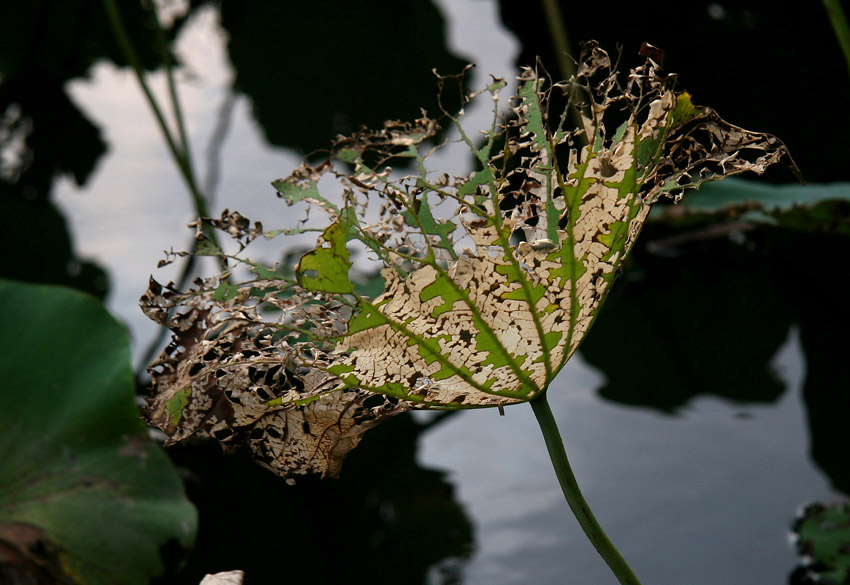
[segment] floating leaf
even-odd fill
[[[845,183],[796,185],[766,185],[740,179],[731,179],[722,183],[712,184],[689,196],[684,205],[674,208],[656,208],[651,216],[669,223],[695,223],[706,220],[731,219],[751,225],[765,224],[803,231],[823,232],[850,235],[850,185]]]
[[[164,570],[159,550],[171,541],[190,547],[196,528],[196,512],[185,497],[180,480],[165,455],[149,439],[136,410],[128,334],[94,298],[69,289],[0,281],[0,322],[4,331],[0,338],[0,424],[4,441],[0,442],[0,560],[41,570],[38,582],[54,582],[144,584]]]
[[[798,550],[806,558],[802,571],[806,583],[821,583],[825,585],[850,585],[850,504],[846,503],[828,504],[815,503],[806,507],[794,528]]]
[[[493,121],[479,145],[466,135],[460,121],[444,112],[480,164],[468,177],[436,176],[429,168],[427,140],[436,134],[437,121],[424,117],[411,123],[388,122],[382,131],[361,133],[338,142],[331,160],[313,168],[305,164],[275,185],[289,204],[304,202],[327,210],[332,222],[297,268],[298,283],[282,280],[244,284],[273,291],[259,301],[278,305],[277,317],[265,320],[253,297],[242,293],[223,301],[210,295],[217,285],[212,279],[187,294],[155,285],[142,301],[147,311],[176,332],[173,344],[153,367],[156,390],[151,419],[177,441],[200,429],[227,442],[237,435],[247,440],[263,462],[285,475],[338,469],[339,455],[357,442],[357,435],[383,417],[408,408],[467,408],[504,405],[529,400],[544,391],[581,342],[653,205],[662,195],[678,201],[685,189],[747,171],[759,172],[784,159],[793,166],[783,144],[772,136],[750,132],[723,122],[712,110],[692,104],[690,95],[673,91],[673,76],[662,76],[648,49],[646,62],[622,79],[603,50],[590,43],[573,80],[554,84],[536,70],[524,69],[507,117],[499,108],[502,80],[471,96],[489,95],[495,105]],[[384,293],[372,299],[359,295],[348,280],[350,242],[359,242],[383,267]],[[415,158],[418,174],[394,179],[385,164],[398,156]],[[294,428],[317,413],[334,413],[320,422],[321,444]],[[171,424],[167,400],[190,388],[190,396],[178,425]],[[336,179],[342,189],[342,207],[317,194],[322,178]],[[568,101],[581,113],[582,129],[568,128],[566,111],[554,111],[551,103]],[[267,376],[271,363],[286,377]],[[263,431],[273,421],[280,438]],[[169,321],[165,313],[179,306],[178,316]],[[381,202],[377,214],[368,211],[372,202]],[[305,464],[304,444],[314,458]],[[318,427],[308,419],[310,433]]]

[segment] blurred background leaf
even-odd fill
[[[196,532],[196,515],[168,458],[149,439],[136,409],[128,335],[95,298],[63,287],[22,284],[4,280],[0,282],[0,436],[0,577],[3,582],[144,584],[165,569],[159,549],[169,546],[190,548]],[[33,580],[28,582],[22,575],[29,573]]]
[[[798,552],[805,558],[804,563],[792,577],[791,585],[809,585],[817,583],[824,585],[850,585],[850,504],[842,502],[824,504],[818,503],[808,505],[794,524],[794,532]]]

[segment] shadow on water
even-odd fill
[[[6,217],[0,239],[5,254],[0,276],[26,281],[69,285],[103,298],[107,294],[108,280],[103,268],[76,257],[64,217],[50,201],[54,181],[67,175],[79,186],[85,185],[100,159],[108,150],[100,129],[79,110],[66,93],[66,81],[87,75],[91,66],[100,60],[108,60],[120,66],[124,64],[101,4],[76,0],[65,2],[5,2],[0,9],[0,130],[2,162],[0,169],[0,195]],[[147,69],[159,66],[159,58],[154,50],[153,33],[146,23],[146,14],[137,1],[125,0],[119,3],[127,18],[129,32]]]
[[[270,144],[297,149],[304,153],[327,148],[335,136],[350,134],[363,126],[379,129],[385,120],[412,120],[421,116],[421,108],[436,117],[441,112],[436,97],[436,80],[432,69],[443,75],[459,74],[468,63],[446,50],[443,17],[431,1],[425,0],[402,2],[383,0],[355,4],[339,0],[328,2],[269,2],[249,0],[244,2],[222,4],[221,25],[229,32],[228,53],[236,73],[234,89],[250,97],[254,115]],[[442,106],[449,111],[458,111],[460,95],[455,91],[444,94]]]
[[[305,478],[290,486],[281,478],[257,466],[248,456],[222,455],[219,445],[208,444],[174,448],[171,452],[176,464],[187,473],[186,485],[190,497],[199,509],[201,522],[195,552],[179,573],[165,575],[160,583],[197,584],[205,573],[241,568],[245,571],[250,583],[368,583],[373,584],[424,583],[453,584],[461,582],[461,568],[473,549],[472,523],[454,497],[453,486],[440,471],[420,467],[416,460],[417,443],[431,425],[417,422],[408,414],[393,418],[366,434],[362,444],[347,458],[339,480]]]
[[[598,3],[555,0],[560,6],[568,39],[577,54],[580,42],[594,39],[614,54],[616,45],[623,46],[622,67],[635,66],[640,45],[645,41],[663,50],[666,70],[678,74],[679,87],[691,93],[695,103],[710,106],[726,120],[752,130],[773,133],[786,143],[808,182],[849,181],[844,137],[850,132],[850,117],[843,114],[850,90],[850,75],[821,2],[780,9],[770,0],[751,0],[747,2],[718,2],[711,0],[681,3],[672,0],[621,2],[612,10],[600,10]],[[500,4],[503,23],[517,35],[523,47],[517,63],[532,65],[538,55],[551,73],[560,77],[541,2],[514,2],[502,0]],[[794,180],[777,168],[767,174],[779,183]]]
[[[581,348],[582,356],[605,373],[607,381],[599,391],[602,397],[618,402],[649,407],[673,413],[698,395],[712,395],[743,403],[773,403],[780,395],[785,385],[771,371],[771,360],[787,337],[791,308],[781,289],[777,290],[769,267],[743,245],[736,244],[725,237],[674,248],[664,244],[662,239],[653,241],[652,229],[642,234],[643,243],[665,251],[665,256],[649,253],[646,245],[639,246]],[[626,351],[614,351],[617,343]]]
[[[847,460],[850,449],[850,434],[848,428],[850,421],[850,369],[847,364],[847,333],[850,329],[850,314],[846,309],[847,290],[839,281],[834,279],[837,270],[842,271],[850,257],[850,242],[847,238],[825,233],[786,232],[772,229],[768,234],[768,243],[775,252],[772,256],[771,266],[782,288],[787,291],[795,307],[795,318],[799,326],[807,368],[804,393],[811,443],[810,451],[812,458],[830,479],[834,488],[846,494],[850,494],[850,465]]]
[[[850,495],[850,432],[850,371],[847,366],[847,334],[850,318],[846,310],[846,291],[829,278],[850,254],[850,240],[841,234],[771,227],[719,232],[716,223],[703,230],[678,232],[669,226],[650,224],[580,350],[584,359],[604,372],[607,381],[598,391],[601,397],[614,402],[640,406],[674,414],[698,396],[713,395],[739,404],[776,403],[786,388],[777,376],[775,359],[791,327],[797,328],[806,364],[802,395],[809,436],[809,455],[837,491]],[[810,567],[803,562],[789,577],[792,584],[809,583]]]
[[[615,287],[580,350],[587,361],[603,371],[608,381],[599,391],[604,398],[621,403],[638,405],[674,413],[698,395],[712,395],[741,403],[768,403],[777,401],[783,389],[771,364],[792,325],[798,326],[806,363],[804,397],[809,424],[811,456],[837,490],[850,494],[850,467],[845,456],[850,450],[850,434],[846,433],[850,408],[850,374],[846,366],[846,333],[850,327],[850,316],[842,308],[846,292],[828,280],[836,266],[846,265],[850,244],[846,237],[834,234],[763,227],[729,238],[727,234],[704,239],[690,228],[684,243],[670,226],[650,225],[645,231],[625,273]]]

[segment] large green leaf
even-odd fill
[[[170,542],[191,546],[196,528],[196,515],[169,460],[149,438],[136,410],[129,338],[122,326],[116,322],[96,299],[67,288],[24,284],[0,280],[0,545],[17,549],[21,562],[50,564],[75,582],[87,584],[145,584],[164,569],[159,549]],[[38,541],[48,559],[31,557],[33,541]]]

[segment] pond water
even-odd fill
[[[585,346],[551,385],[550,400],[580,485],[603,526],[645,584],[787,583],[798,559],[788,535],[798,508],[811,500],[838,498],[847,487],[846,437],[837,436],[847,416],[821,399],[831,371],[821,363],[844,350],[816,352],[824,318],[804,317],[801,307],[812,300],[788,283],[807,263],[804,255],[817,241],[795,246],[803,261],[786,255],[782,234],[757,229],[676,247],[674,255],[660,256],[641,246]],[[293,487],[237,456],[225,457],[205,446],[175,449],[174,456],[187,478],[187,489],[201,510],[201,535],[191,561],[169,582],[196,583],[205,572],[245,568],[249,582],[463,583],[469,585],[539,583],[615,583],[615,579],[584,537],[562,497],[530,408],[524,405],[497,411],[460,412],[436,421],[431,413],[420,413],[376,430],[352,456],[338,482],[302,481]],[[56,182],[53,200],[67,220],[76,254],[103,267],[109,276],[108,306],[131,330],[138,362],[157,332],[136,306],[152,272],[161,283],[176,278],[177,265],[155,270],[166,249],[185,250],[193,233],[185,225],[194,218],[190,199],[131,72],[102,60],[87,77],[65,84],[73,102],[100,128],[109,148],[83,188],[67,177]],[[270,181],[288,175],[302,157],[295,149],[270,144],[270,131],[257,121],[269,115],[269,103],[233,90],[234,81],[247,87],[247,75],[232,68],[227,42],[236,27],[223,28],[218,10],[208,5],[195,10],[175,44],[182,62],[179,89],[199,174],[216,210],[233,208],[271,228],[293,227],[297,218],[275,196]],[[522,43],[501,22],[497,4],[480,0],[439,0],[435,8],[446,20],[446,48],[453,57],[478,63],[471,83],[479,88],[491,74],[513,80]],[[449,172],[463,173],[467,163],[463,156],[448,155],[436,161]],[[283,257],[277,241],[260,247],[258,257],[271,263]],[[150,75],[156,94],[166,103],[165,76],[159,71]],[[468,120],[473,126],[487,119],[488,111],[470,110]],[[824,340],[837,339],[843,316],[832,322]],[[670,230],[649,227],[647,240],[666,238]]]
[[[785,387],[781,400],[767,406],[738,405],[710,397],[696,399],[674,416],[613,404],[600,399],[595,392],[603,382],[600,373],[578,358],[570,364],[551,387],[550,398],[579,482],[604,526],[644,583],[784,583],[797,560],[788,540],[787,528],[800,502],[832,495],[827,482],[808,459],[806,428],[800,395],[805,367],[797,333],[792,329],[773,362]],[[467,569],[467,583],[575,582],[600,583],[613,582],[565,507],[529,408],[510,409],[502,420],[490,412],[464,413],[425,438],[422,445],[422,462],[450,470],[457,483],[459,497],[476,524],[479,551]]]

